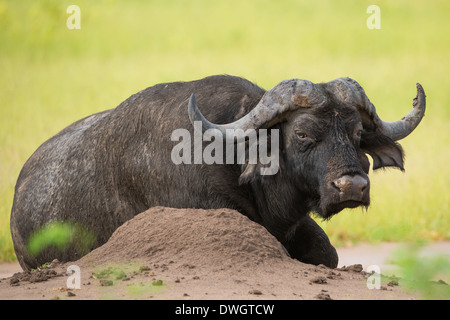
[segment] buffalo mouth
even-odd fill
[[[367,209],[369,205],[369,203],[365,201],[346,200],[341,202],[327,204],[324,209],[318,212],[321,217],[325,219],[329,219],[334,215],[347,208],[351,209],[359,207],[363,207]]]
[[[331,182],[327,182],[321,190],[318,206],[318,214],[325,219],[329,219],[334,215],[347,208],[356,208],[362,206],[367,208],[370,203],[370,181],[366,175],[356,173],[358,174],[345,174],[336,179]]]

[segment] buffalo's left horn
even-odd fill
[[[299,108],[307,108],[318,105],[323,105],[327,100],[325,92],[318,86],[307,80],[297,79],[292,79],[283,81],[265,93],[257,105],[246,115],[238,120],[231,123],[221,125],[212,123],[205,118],[201,113],[198,108],[194,94],[191,95],[188,105],[189,117],[192,124],[196,121],[201,121],[203,130],[214,129],[219,130],[225,137],[227,129],[239,129],[244,130],[240,136],[235,133],[237,141],[243,141],[246,137],[244,133],[247,129],[269,128],[283,119],[283,115],[290,111],[293,111]]]
[[[417,94],[413,101],[413,107],[406,116],[401,119],[394,122],[387,122],[380,120],[381,122],[380,131],[387,136],[393,139],[394,141],[403,139],[411,133],[418,125],[424,116],[426,107],[426,96],[422,86],[418,83],[416,84],[417,90]],[[375,113],[375,107],[370,103],[370,108],[374,110]]]
[[[388,122],[381,120],[376,111],[375,107],[369,100],[361,86],[354,80],[350,78],[338,78],[325,84],[338,100],[354,105],[360,113],[364,128],[375,130],[389,137],[395,141],[403,139],[411,133],[418,125],[424,116],[426,107],[426,97],[423,89],[421,85],[417,82],[417,94],[413,101],[413,107],[408,114],[398,121]]]

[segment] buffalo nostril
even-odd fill
[[[352,187],[352,183],[351,178],[350,176],[342,176],[342,177],[332,182],[333,187],[334,187],[341,192],[346,192],[346,190]]]
[[[359,191],[362,195],[366,189],[368,185],[368,181],[362,177],[360,176],[356,176],[354,177],[353,178],[353,186],[355,191]]]
[[[331,183],[331,186],[336,189],[340,192],[341,189],[339,187],[339,183],[336,181],[338,180],[334,181]]]
[[[368,187],[368,180],[359,175],[351,176],[345,175],[332,182],[332,186],[339,191],[340,200],[343,201],[351,200],[360,201],[364,198],[364,194]]]
[[[361,193],[365,193],[363,192],[367,189],[368,183],[366,182],[360,186],[360,189]]]

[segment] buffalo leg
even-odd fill
[[[338,256],[335,248],[331,244],[326,234],[313,219],[308,216],[292,227],[283,244],[289,253],[291,257],[299,260],[305,263],[317,265],[322,264],[331,268],[336,268],[338,263]]]

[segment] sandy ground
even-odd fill
[[[340,259],[338,270],[304,264],[289,257],[275,238],[263,228],[235,211],[227,209],[211,210],[176,209],[157,207],[140,214],[117,229],[108,242],[77,261],[63,264],[54,262],[51,268],[39,270],[32,273],[15,273],[21,271],[18,264],[0,263],[0,299],[179,299],[183,300],[200,299],[372,299],[419,299],[417,295],[403,290],[401,280],[389,278],[379,278],[364,271],[371,265],[379,266],[382,274],[396,273],[387,260],[400,245],[392,243],[377,245],[363,244],[353,248],[338,248]],[[450,241],[428,246],[424,254],[436,252],[450,256]],[[79,267],[79,273],[67,274],[68,267],[74,265]],[[68,289],[77,284],[80,289]],[[376,285],[375,289],[369,289],[370,285]]]

